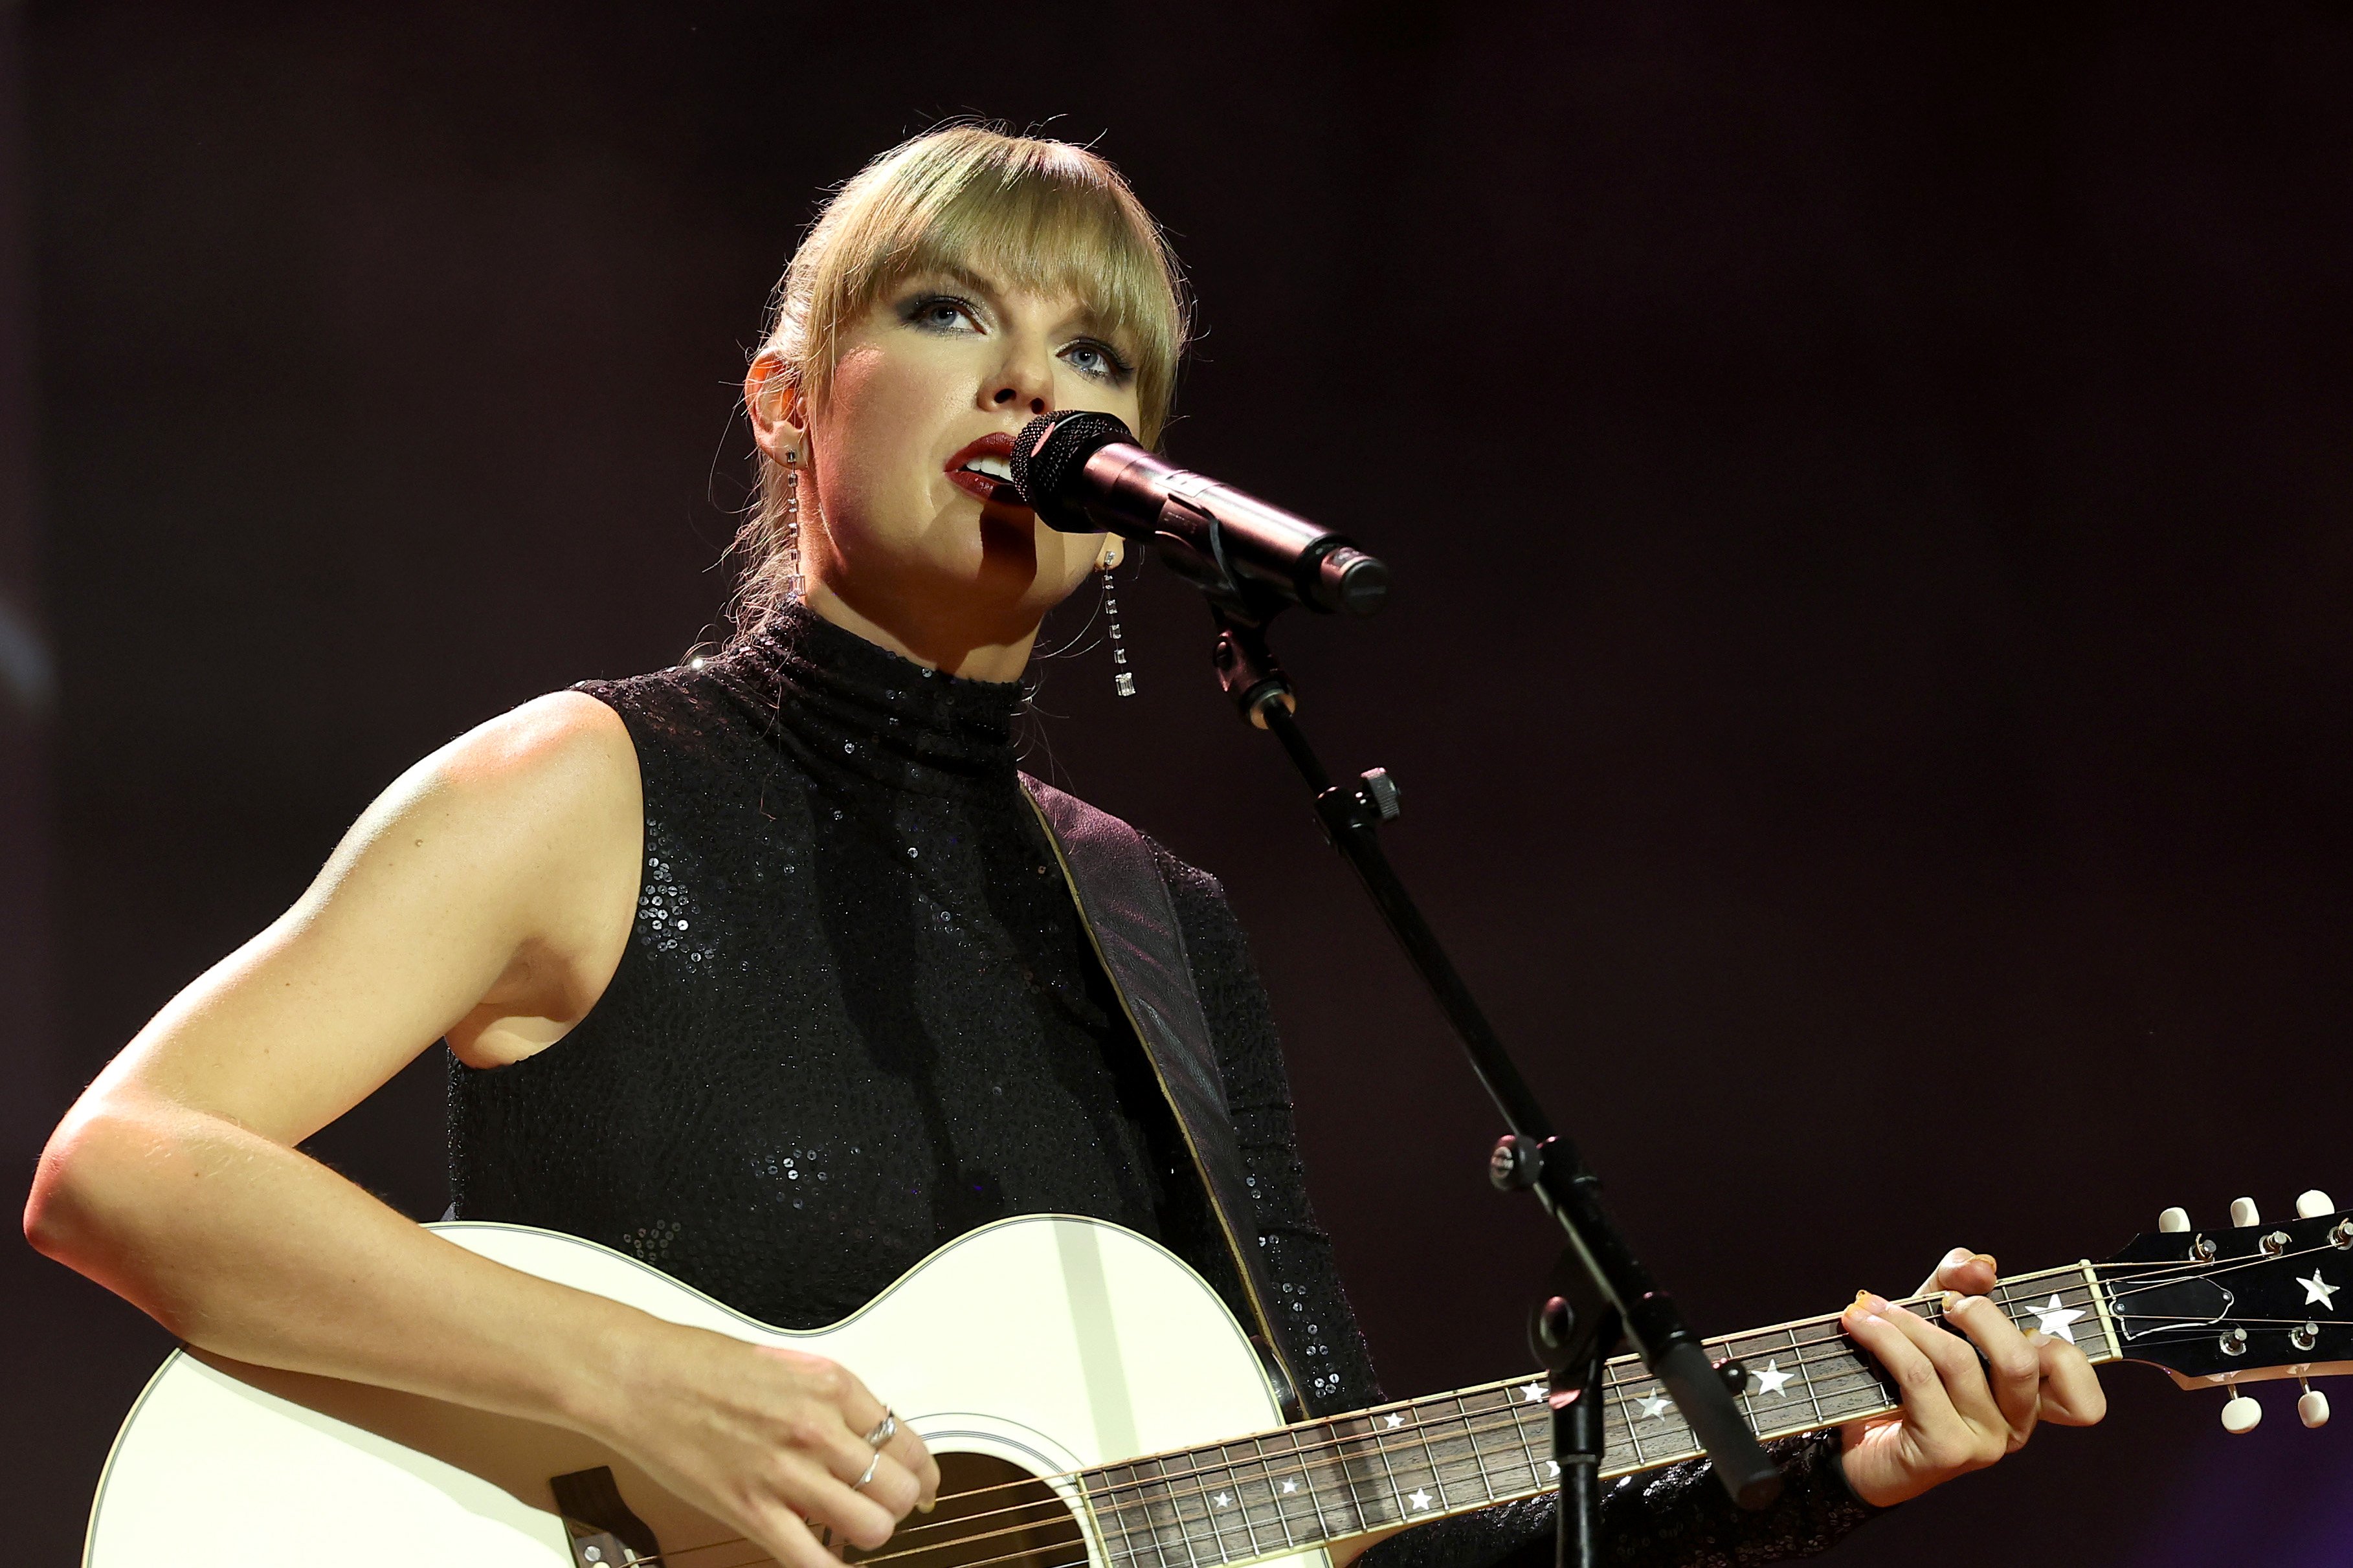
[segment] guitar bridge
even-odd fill
[[[606,1466],[551,1478],[549,1484],[565,1529],[575,1568],[628,1568],[631,1565],[660,1563],[660,1549],[653,1531],[633,1514],[620,1496],[612,1470]]]

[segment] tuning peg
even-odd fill
[[[2296,1201],[2295,1211],[2299,1218],[2312,1218],[2334,1213],[2335,1205],[2328,1194],[2316,1188],[2301,1194]]]
[[[2325,1393],[2311,1389],[2307,1382],[2299,1380],[2304,1391],[2297,1403],[2297,1414],[2306,1428],[2317,1429],[2326,1426],[2330,1416],[2329,1402]]]
[[[2263,1420],[2263,1409],[2257,1402],[2245,1394],[2234,1393],[2223,1408],[2221,1420],[2225,1430],[2232,1435],[2243,1435],[2254,1429]]]
[[[2187,1233],[2190,1227],[2189,1220],[2185,1209],[2177,1206],[2165,1209],[2159,1216],[2158,1225],[2161,1233]]]
[[[2232,1225],[2236,1227],[2250,1227],[2260,1224],[2260,1215],[2256,1205],[2251,1197],[2241,1197],[2233,1200],[2230,1212]]]

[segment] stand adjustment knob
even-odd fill
[[[1543,1145],[1537,1142],[1514,1134],[1506,1134],[1499,1140],[1491,1153],[1489,1172],[1492,1184],[1501,1191],[1526,1190],[1535,1184],[1543,1167]]]
[[[1401,796],[1398,784],[1384,768],[1375,767],[1361,773],[1359,798],[1384,822],[1396,820],[1401,815]]]

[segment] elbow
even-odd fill
[[[52,1135],[40,1158],[23,1213],[23,1233],[32,1248],[103,1283],[111,1283],[110,1262],[134,1247],[138,1221],[137,1185],[156,1131],[124,1110],[86,1102],[76,1107]]]
[[[21,1219],[26,1242],[44,1256],[73,1267],[78,1246],[90,1236],[94,1215],[91,1142],[98,1131],[79,1108],[52,1135],[39,1159]]]

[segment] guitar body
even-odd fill
[[[459,1222],[432,1226],[447,1239],[513,1268],[631,1305],[670,1321],[827,1356],[849,1367],[941,1456],[982,1456],[1044,1479],[1085,1520],[1065,1475],[1136,1456],[1185,1448],[1282,1425],[1277,1399],[1245,1334],[1210,1286],[1166,1249],[1114,1225],[1068,1216],[1021,1216],[994,1224],[944,1247],[847,1321],[802,1333],[766,1327],[624,1255],[574,1237],[514,1226]],[[665,1559],[705,1568],[769,1563],[730,1528],[672,1498],[626,1460],[577,1434],[416,1396],[179,1352],[159,1370],[119,1433],[92,1509],[84,1568],[310,1568],[431,1563],[437,1568],[556,1568],[579,1562],[550,1489],[552,1478],[609,1466],[624,1504],[657,1535]],[[1325,1568],[1324,1553],[1314,1550],[1281,1560],[1302,1568]],[[1098,1568],[1107,1562],[1100,1538],[1086,1525],[1087,1553]]]

